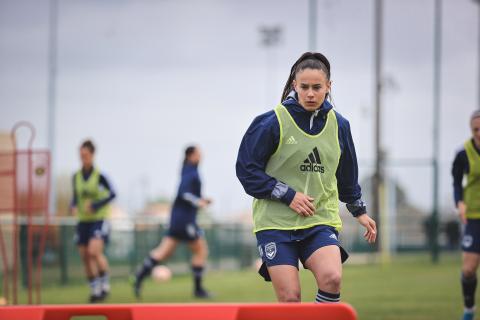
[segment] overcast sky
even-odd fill
[[[204,150],[204,161],[201,167],[205,194],[215,199],[214,212],[220,218],[249,208],[251,203],[235,176],[234,166],[239,143],[246,129],[255,116],[273,108],[278,100],[291,65],[308,47],[308,1],[222,1],[218,0],[108,1],[83,1],[61,0],[59,6],[58,37],[58,75],[57,80],[54,170],[59,175],[70,176],[79,166],[77,147],[84,138],[92,138],[98,146],[97,165],[112,181],[118,192],[118,203],[127,210],[137,210],[143,198],[162,196],[171,198],[175,195],[183,149],[189,143],[197,143]],[[390,160],[409,159],[429,160],[432,154],[433,0],[385,1],[384,68],[387,85],[383,100],[384,108],[382,140]],[[359,160],[361,177],[371,174],[374,146],[373,97],[373,1],[337,0],[318,0],[317,50],[329,57],[332,65],[333,94],[337,110],[350,120]],[[36,147],[46,147],[48,122],[47,110],[48,28],[49,1],[28,1],[0,0],[0,130],[8,132],[17,120],[29,120],[37,129]],[[450,167],[455,152],[469,136],[468,117],[476,107],[477,87],[478,10],[473,0],[443,0],[443,27],[441,121],[441,204],[452,209]],[[389,168],[388,174],[409,191],[408,196],[416,204],[428,210],[431,202],[431,170],[424,167]],[[283,31],[280,43],[274,48],[263,48],[259,29],[263,26],[280,26]]]

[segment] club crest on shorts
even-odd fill
[[[277,250],[276,245],[274,242],[270,242],[265,245],[265,254],[267,258],[271,260],[276,256]]]
[[[192,224],[188,224],[186,227],[186,231],[188,235],[188,236],[193,237],[195,237],[196,233],[196,229],[194,225]]]
[[[473,241],[473,237],[470,235],[466,235],[463,237],[462,244],[465,247],[470,247],[472,245]]]

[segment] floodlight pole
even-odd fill
[[[383,82],[382,73],[382,55],[383,19],[383,0],[375,0],[374,5],[374,75],[375,97],[375,132],[374,136],[375,154],[375,170],[372,183],[372,217],[376,222],[377,226],[381,226],[380,215],[380,210],[382,210],[381,201],[384,167],[384,153],[382,148],[381,139],[382,132],[381,128],[382,114],[382,109],[381,102]],[[376,252],[381,247],[380,238],[378,238],[375,246]]]
[[[317,0],[309,0],[308,11],[309,22],[308,26],[309,28],[308,32],[309,38],[309,49],[312,53],[316,50],[317,28]]]
[[[433,53],[434,57],[433,76],[433,130],[432,134],[433,146],[433,156],[432,160],[433,174],[433,184],[432,211],[431,220],[429,225],[431,234],[431,258],[433,263],[438,263],[439,257],[438,235],[439,219],[439,150],[439,133],[441,102],[441,79],[442,25],[442,0],[435,0],[434,5],[434,47]]]
[[[477,79],[477,104],[476,108],[480,110],[480,0],[473,0],[477,3],[478,7],[478,15],[477,19],[478,25],[477,36],[478,38],[477,43],[478,47],[477,52],[477,73],[478,71]]]
[[[50,171],[51,179],[51,191],[49,197],[48,213],[56,213],[56,196],[55,163],[55,144],[56,112],[56,84],[57,62],[57,38],[58,16],[58,0],[50,0],[49,13],[48,53],[48,112],[48,144],[51,154],[51,173]]]
[[[266,87],[267,94],[266,105],[272,105],[272,103],[277,103],[278,99],[274,98],[273,92],[273,88],[275,77],[275,65],[274,48],[278,46],[281,42],[283,34],[283,30],[282,26],[278,25],[273,25],[271,26],[261,26],[259,30],[261,37],[261,44],[266,50],[266,64],[267,68]],[[270,102],[270,97],[272,99]]]

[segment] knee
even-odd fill
[[[208,247],[206,246],[201,246],[196,249],[193,250],[193,258],[196,259],[206,260],[207,259],[209,254]]]
[[[87,263],[89,260],[90,259],[88,253],[86,252],[82,254],[81,255],[81,260],[84,262],[82,263]]]
[[[463,266],[462,270],[462,274],[464,278],[472,278],[476,277],[476,268],[474,268],[470,266]]]
[[[100,255],[100,253],[94,248],[89,248],[87,253],[88,259],[97,259]]]
[[[340,290],[341,282],[341,273],[336,271],[332,271],[334,272],[330,272],[325,276],[324,280],[325,286],[329,288],[331,290],[338,291]]]
[[[286,289],[284,290],[280,290],[279,294],[278,295],[279,302],[300,302],[301,300],[301,295],[299,290]]]
[[[205,246],[201,251],[201,257],[205,259],[209,256],[209,251],[207,246]]]
[[[149,256],[154,259],[158,261],[161,260],[161,254],[160,256],[158,248],[155,248],[149,252]]]

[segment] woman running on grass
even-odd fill
[[[141,294],[142,283],[156,265],[163,263],[172,255],[179,242],[187,242],[193,254],[191,261],[191,267],[194,278],[194,296],[198,298],[209,298],[209,294],[204,288],[202,284],[202,279],[204,270],[208,255],[208,247],[202,231],[196,221],[197,210],[205,208],[212,202],[208,199],[202,198],[201,191],[201,183],[198,168],[201,158],[201,153],[199,148],[195,146],[186,147],[181,176],[181,180],[177,196],[173,205],[168,233],[157,247],[153,249],[136,272],[134,280],[134,293],[138,299]]]
[[[375,242],[377,232],[375,223],[367,214],[366,206],[361,199],[361,189],[358,183],[358,167],[349,122],[333,109],[327,98],[330,94],[331,82],[330,64],[326,57],[319,53],[307,52],[300,57],[292,67],[281,98],[282,103],[273,110],[258,116],[249,127],[240,145],[236,167],[237,176],[248,194],[255,197],[253,207],[254,230],[263,264],[259,271],[266,281],[271,280],[279,302],[301,302],[298,260],[312,272],[318,285],[316,302],[339,302],[340,290],[343,263],[349,255],[339,246],[338,233],[342,225],[339,215],[339,200],[346,203],[349,211],[366,230],[364,236],[369,243]]]

